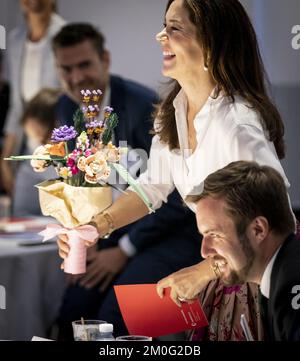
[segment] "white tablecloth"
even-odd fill
[[[64,291],[65,275],[60,269],[61,260],[58,255],[56,243],[35,246],[20,247],[17,240],[0,240],[0,285],[4,286],[6,291],[6,310],[0,310],[0,339],[17,340],[31,340],[32,336],[37,335],[42,337],[46,337],[46,331],[55,319],[59,309]]]

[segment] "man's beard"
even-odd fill
[[[235,270],[230,270],[230,271],[229,275],[223,278],[221,275],[221,278],[223,283],[228,286],[232,286],[242,284],[246,282],[247,282],[248,278],[249,272],[253,264],[255,256],[255,252],[251,246],[249,238],[247,237],[245,233],[241,235],[240,234],[239,238],[243,251],[247,261],[246,265],[242,269],[237,271]]]

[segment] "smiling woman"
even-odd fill
[[[173,79],[172,90],[159,109],[157,116],[160,120],[161,127],[159,133],[162,139],[173,149],[178,148],[178,138],[174,124],[173,102],[179,91],[188,84],[190,88],[195,88],[194,84],[205,78],[209,89],[215,88],[214,98],[222,92],[234,101],[234,96],[238,94],[244,98],[261,116],[261,123],[269,132],[269,140],[274,143],[279,158],[283,158],[285,154],[283,137],[284,133],[284,126],[280,115],[276,107],[268,96],[264,82],[265,72],[257,42],[255,31],[247,14],[238,0],[228,0],[226,6],[215,4],[215,1],[201,0],[169,0],[165,17],[164,29],[157,35],[157,39],[161,44],[163,52],[168,56],[164,59],[163,74]],[[192,120],[202,104],[198,94],[196,100],[189,103],[189,109],[195,103],[191,116]]]
[[[163,31],[158,34],[156,38],[162,44],[163,56],[164,60],[163,67],[163,74],[176,79],[176,72],[180,74],[185,69],[191,76],[195,76],[195,71],[199,73],[199,64],[203,63],[203,70],[204,68],[203,52],[201,46],[198,41],[197,36],[196,29],[189,21],[188,13],[178,13],[178,5],[170,6],[170,11],[167,12]]]

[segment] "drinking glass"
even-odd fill
[[[116,341],[152,341],[152,337],[137,335],[128,335],[126,336],[120,336],[116,338]]]
[[[74,340],[77,341],[96,341],[99,337],[100,336],[99,325],[103,323],[106,323],[106,321],[98,320],[78,320],[72,322]]]

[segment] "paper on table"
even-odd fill
[[[33,336],[31,340],[32,341],[55,341],[51,339],[48,339],[36,336]]]
[[[166,289],[166,296],[160,299],[156,291],[156,284],[149,284],[145,285],[123,285],[114,287],[121,312],[125,323],[130,334],[141,335],[153,337],[157,337],[165,335],[208,326],[207,320],[198,300],[191,304],[183,303],[181,309],[170,299],[169,295],[170,291]]]
[[[0,232],[3,232],[8,234],[10,233],[14,233],[30,231],[36,231],[44,229],[47,224],[55,222],[56,221],[52,218],[48,217],[29,217],[19,218],[13,217],[9,219],[4,221],[0,219]]]

